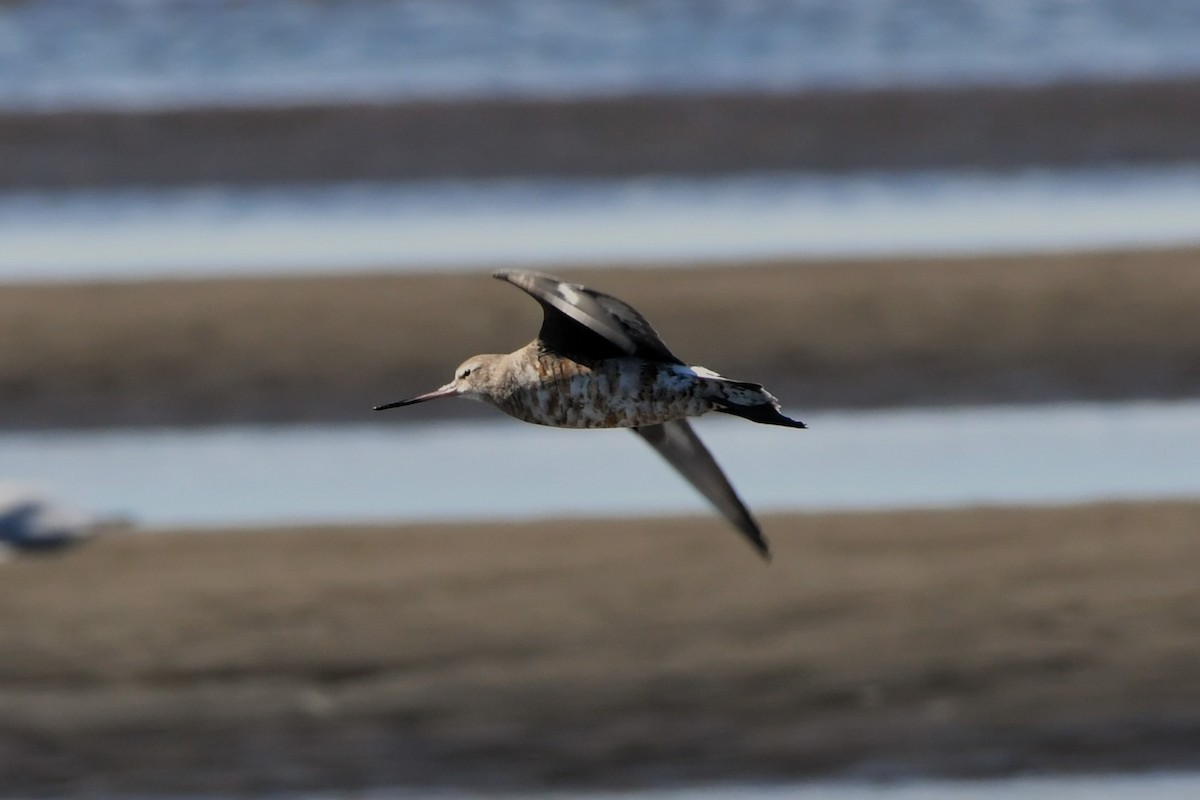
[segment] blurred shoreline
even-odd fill
[[[777,556],[766,566],[719,520],[548,521],[487,525],[345,527],[110,535],[55,558],[25,559],[4,565],[0,591],[0,785],[7,794],[215,793],[423,786],[528,789],[839,777],[972,776],[1049,772],[1195,769],[1200,766],[1194,565],[1200,556],[1200,504],[1171,501],[1028,509],[975,509],[778,516],[762,520]]]
[[[1200,292],[1200,250],[1179,249],[960,258],[827,261],[603,269],[547,268],[627,300],[644,313],[681,357],[734,377],[761,381],[793,409],[1183,398],[1200,396],[1200,317],[1194,312]],[[443,384],[453,366],[472,353],[514,350],[533,338],[541,318],[535,303],[482,274],[448,273],[6,285],[0,295],[0,341],[8,342],[0,385],[0,419],[6,429],[176,426],[236,423],[310,423],[367,420],[371,407],[386,399],[415,394]],[[474,403],[446,403],[409,415],[414,420],[490,413]]]
[[[997,170],[1098,164],[1147,165],[1200,159],[1200,80],[1179,78],[1118,82],[1083,81],[1031,86],[960,87],[634,95],[586,98],[465,100],[140,110],[0,111],[0,190],[191,184],[260,184],[508,177],[607,177],[640,174],[704,175],[752,171],[834,172],[958,168]]]
[[[1012,794],[1149,794],[1153,777],[1200,773],[1200,4],[998,2],[505,0],[496,4],[387,0],[113,3],[0,1],[0,490],[0,797],[206,798],[458,795],[584,797],[603,790],[828,791],[972,794],[976,777]],[[714,414],[700,431],[763,524],[770,563],[626,432],[583,438],[518,423],[479,403],[431,403],[388,416],[371,407],[441,386],[466,356],[524,346],[543,320],[535,302],[487,275],[501,266],[543,270],[620,297],[642,312],[682,360],[764,385],[813,430],[798,436]]]

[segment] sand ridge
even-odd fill
[[[55,558],[18,560],[0,567],[0,786],[9,793],[104,791],[231,791],[400,785],[573,786],[876,774],[1000,774],[1021,771],[1200,767],[1200,589],[1194,569],[1200,557],[1200,503],[1176,501],[1035,509],[978,509],[776,516],[762,520],[778,555],[769,567],[717,520],[550,521],[467,526],[433,525],[115,534]]]
[[[790,409],[1193,397],[1200,395],[1200,250],[1183,249],[994,257],[771,263],[605,269],[551,266],[547,270],[619,296],[643,312],[679,356],[732,377],[763,382]],[[534,338],[541,312],[528,298],[479,272],[56,284],[7,285],[0,292],[0,425],[11,428],[366,421],[374,404],[440,387],[456,365],[472,353],[510,351]],[[447,403],[415,409],[395,423],[442,414],[484,413],[473,404]]]
[[[1114,81],[1074,80],[1047,85],[907,87],[769,92],[644,93],[624,96],[470,99],[406,102],[303,104],[287,106],[0,111],[0,188],[138,185],[311,183],[324,181],[606,177],[795,170],[833,174],[858,170],[1011,169],[1105,164],[1156,165],[1194,161],[1200,154],[1200,80],[1181,78]]]

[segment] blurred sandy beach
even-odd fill
[[[1185,249],[1000,257],[773,263],[689,268],[553,268],[556,273],[632,299],[683,357],[723,373],[756,378],[795,408],[1191,398],[1200,390],[1199,250]],[[443,384],[454,366],[473,353],[515,349],[532,339],[541,318],[537,307],[482,273],[468,273],[9,285],[0,294],[0,338],[22,344],[7,351],[0,410],[7,427],[61,428],[254,422],[279,423],[361,420],[366,409],[395,395],[412,394]],[[422,409],[421,416],[484,414],[487,408],[459,402]]]
[[[904,778],[1200,771],[1200,477],[1190,459],[1200,376],[1200,138],[1200,18],[1189,4],[964,0],[960,3],[591,1],[147,3],[0,2],[0,335],[0,435],[6,484],[47,490],[47,507],[67,507],[95,488],[79,518],[115,512],[133,525],[44,555],[12,549],[0,570],[0,795],[150,798],[350,792],[566,792]],[[474,456],[432,454],[412,432],[482,427],[495,411],[466,401],[374,416],[371,406],[441,386],[468,354],[514,350],[532,339],[542,316],[533,302],[487,277],[505,253],[629,301],[684,360],[766,386],[796,415],[844,412],[855,437],[846,474],[909,487],[1001,474],[1080,479],[1050,502],[947,491],[947,508],[893,496],[894,505],[822,505],[794,454],[784,449],[783,504],[757,507],[776,557],[766,566],[718,518],[664,515],[604,486],[603,520],[547,502],[520,516],[419,516],[405,486],[384,486],[388,515],[350,518],[356,477]],[[193,485],[197,475],[235,475],[223,494],[262,495],[267,461],[229,459],[262,438],[201,450],[179,432],[271,430],[286,460],[341,471],[339,484],[313,468],[303,491],[283,481],[283,507],[307,490],[349,499],[337,515],[274,516],[255,528]],[[1073,443],[1113,442],[1107,409],[1136,409],[1146,423],[1105,451],[1052,444],[1035,435],[1084,409]],[[1009,415],[960,416],[943,451],[927,433],[954,409],[987,407],[1043,414],[1040,429],[982,423]],[[409,436],[394,455],[347,466],[346,430],[379,442],[370,421]],[[883,443],[861,433],[860,411],[921,411],[916,424]],[[137,517],[147,493],[169,511],[192,501],[218,506],[210,517]],[[1092,487],[1097,473],[1053,467],[1090,460],[1144,473]],[[519,471],[504,437],[482,469]],[[748,471],[714,447],[741,492]],[[98,472],[137,476],[140,468],[165,479],[104,482]],[[794,439],[819,456],[820,425]],[[796,242],[838,227],[823,251]],[[1055,446],[1076,460],[1043,458]]]
[[[113,110],[0,111],[0,188],[70,187],[196,183],[256,184],[533,176],[607,177],[638,174],[712,174],[775,170],[800,170],[820,173],[874,170],[975,169],[1082,166],[1104,161],[1129,165],[1170,163],[1200,158],[1200,146],[1194,133],[1200,121],[1200,82],[1179,80],[1061,82],[1049,86],[906,88],[768,93],[654,94],[591,98],[525,98],[377,103]]]
[[[965,775],[1196,768],[1200,751],[1196,560],[1200,557],[1200,508],[1195,502],[774,517],[763,520],[778,555],[768,568],[718,520],[558,521],[505,525],[295,529],[114,535],[55,559],[30,559],[4,566],[0,592],[0,781],[8,793],[214,793],[361,788],[387,785],[534,789],[859,776]]]

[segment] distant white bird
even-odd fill
[[[94,534],[98,522],[94,518],[61,504],[44,494],[28,487],[0,484],[0,559],[5,551],[41,552],[59,549],[76,543]]]

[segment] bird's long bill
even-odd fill
[[[384,410],[411,405],[439,398],[457,396],[459,393],[453,384],[449,384],[436,390],[407,399],[376,406],[374,410]]]

